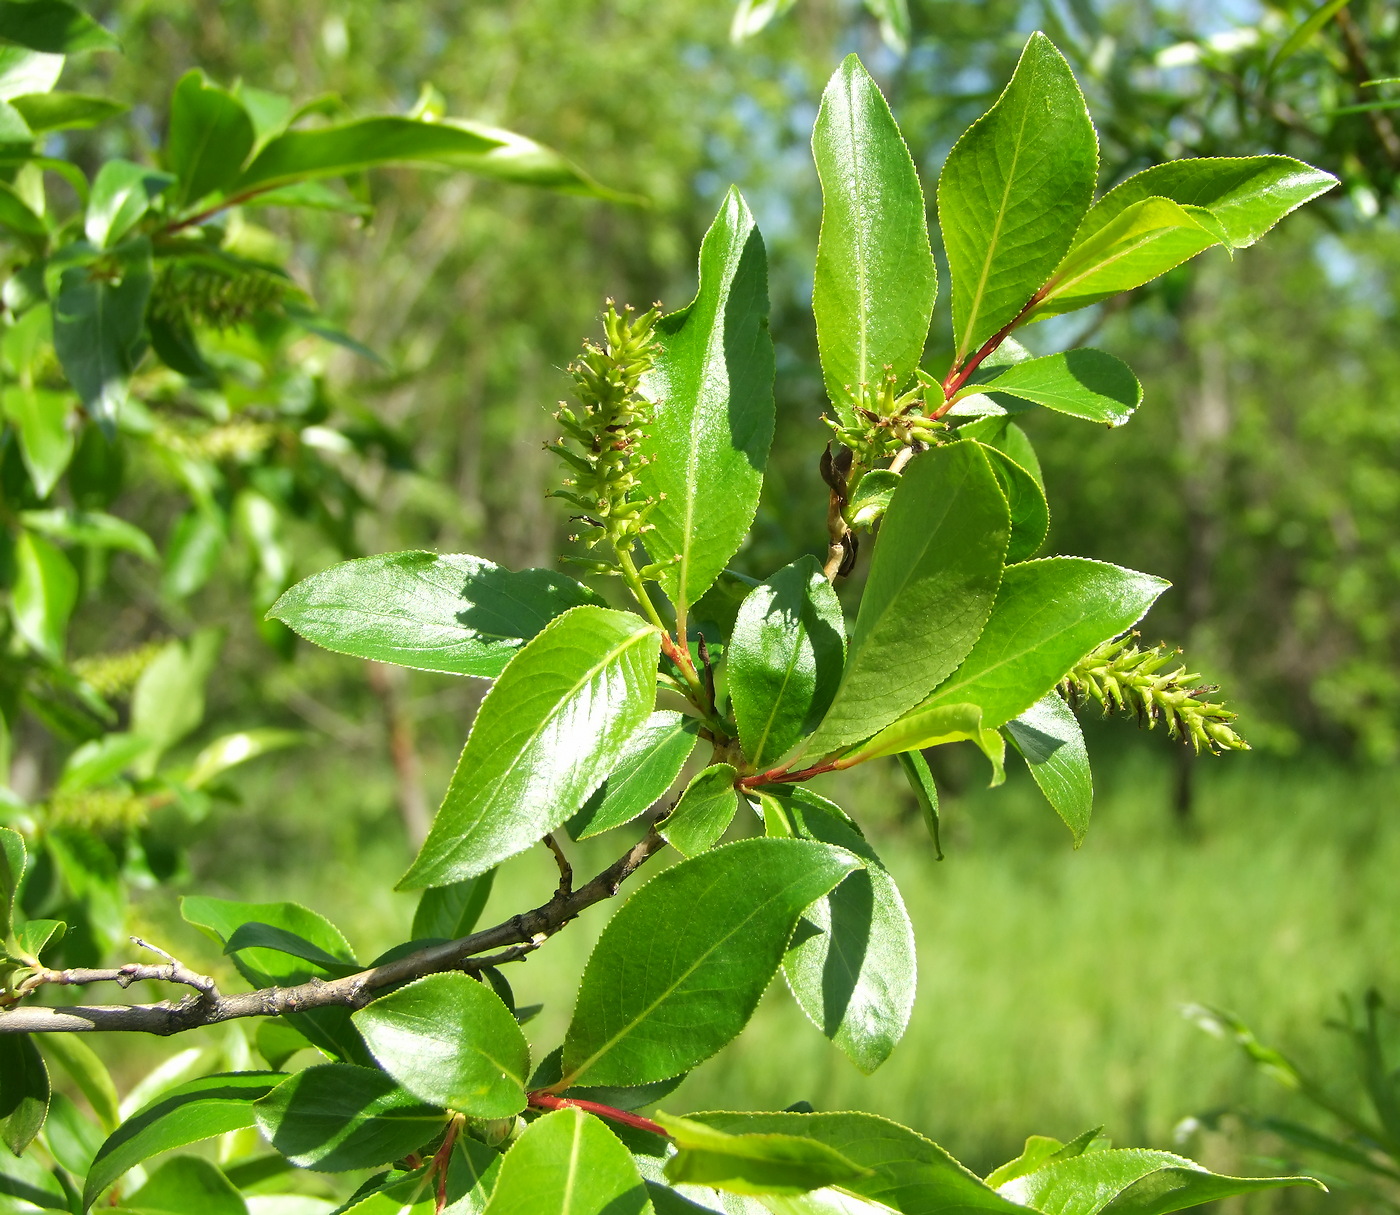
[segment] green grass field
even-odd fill
[[[1349,1084],[1340,1037],[1320,1028],[1341,995],[1373,984],[1400,1000],[1400,822],[1400,778],[1393,772],[1359,772],[1317,760],[1286,763],[1255,755],[1201,760],[1196,831],[1184,836],[1168,812],[1171,771],[1164,740],[1134,737],[1124,725],[1126,750],[1099,771],[1095,823],[1079,851],[1021,769],[998,791],[981,788],[982,772],[944,806],[946,859],[939,864],[891,764],[849,774],[824,789],[862,819],[901,885],[920,943],[918,999],[909,1033],[884,1069],[863,1078],[807,1021],[777,982],[746,1033],[665,1101],[668,1109],[779,1107],[804,1099],[819,1108],[863,1108],[916,1126],[981,1172],[1013,1154],[1029,1132],[1068,1137],[1098,1123],[1119,1143],[1170,1147],[1181,1118],[1227,1105],[1299,1113],[1288,1094],[1249,1069],[1232,1046],[1207,1036],[1183,1018],[1180,1006],[1193,1000],[1232,1008],[1267,1040],[1317,1064],[1346,1093]],[[257,773],[244,808],[227,814],[196,855],[201,891],[251,899],[297,898],[339,922],[364,959],[403,938],[414,900],[383,892],[406,861],[386,775],[310,755]],[[519,1002],[547,1005],[528,1031],[540,1054],[557,1044],[568,1018],[570,994],[603,918],[582,919],[510,974]],[[543,849],[506,865],[486,914],[504,916],[547,896],[555,875]],[[1255,1153],[1270,1146],[1214,1133],[1182,1147],[1220,1170],[1263,1172]],[[1272,1210],[1338,1210],[1337,1201],[1288,1190],[1268,1200]],[[199,954],[202,947],[170,922],[171,906],[151,901],[141,914]],[[602,864],[625,844],[620,832],[580,850],[580,869]]]

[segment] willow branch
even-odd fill
[[[523,958],[589,907],[613,897],[626,879],[666,844],[654,828],[628,852],[575,891],[562,887],[544,904],[487,929],[345,977],[227,995],[220,994],[212,979],[197,975],[174,962],[164,966],[126,966],[109,970],[50,971],[45,982],[68,984],[110,981],[124,986],[141,979],[184,983],[197,989],[183,1000],[141,1005],[99,1005],[66,1007],[20,1006],[0,1013],[0,1034],[107,1031],[148,1033],[163,1037],[240,1018],[278,1016],[326,1007],[361,1008],[386,989],[433,973],[456,970],[474,970]],[[493,950],[498,952],[484,958],[476,956]]]

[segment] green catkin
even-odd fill
[[[1075,706],[1094,700],[1106,713],[1132,712],[1141,724],[1152,730],[1159,720],[1166,723],[1169,736],[1190,745],[1198,754],[1203,750],[1216,754],[1226,750],[1250,750],[1249,745],[1228,725],[1238,717],[1222,704],[1206,699],[1218,690],[1217,686],[1200,684],[1200,674],[1190,672],[1178,661],[1182,651],[1160,645],[1144,649],[1134,643],[1139,634],[1131,633],[1101,646],[1075,665],[1058,690]]]
[[[278,310],[287,297],[296,290],[294,284],[282,275],[253,269],[236,274],[221,268],[177,262],[163,266],[157,275],[152,295],[151,312],[154,317],[167,322],[221,330],[238,326],[259,314]]]

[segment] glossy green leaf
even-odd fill
[[[988,1173],[985,1180],[990,1187],[997,1188],[1014,1179],[1036,1171],[1050,1163],[1082,1154],[1089,1150],[1100,1150],[1110,1145],[1102,1136],[1102,1126],[1082,1133],[1068,1144],[1052,1137],[1033,1135],[1026,1138],[1022,1154]]]
[[[232,768],[274,751],[297,745],[305,741],[307,737],[300,732],[269,727],[235,732],[220,736],[204,747],[196,757],[182,783],[193,789],[201,788]]]
[[[43,1126],[48,1113],[51,1093],[48,1073],[37,1047],[28,1035],[0,1034],[0,1140],[16,1156],[21,1155]]]
[[[1007,564],[1023,561],[1034,555],[1044,543],[1049,529],[1049,511],[1044,492],[1034,476],[999,449],[988,445],[983,450],[1007,500],[1011,526],[1006,556]]]
[[[1051,691],[1028,710],[1005,723],[1007,736],[1025,760],[1034,778],[1049,802],[1072,832],[1076,847],[1084,840],[1092,811],[1093,787],[1087,752],[1078,720],[1057,692]]]
[[[153,751],[147,758],[148,776],[159,754],[194,731],[202,722],[204,714],[204,686],[221,649],[222,637],[217,630],[207,629],[196,633],[186,640],[168,642],[143,671],[132,692],[130,722],[132,732],[152,743]]]
[[[254,921],[239,925],[230,937],[224,949],[224,954],[232,956],[246,950],[271,951],[284,954],[307,963],[328,975],[337,977],[355,972],[359,964],[335,956],[300,935],[279,926]]]
[[[839,684],[845,656],[844,620],[841,606],[816,559],[809,555],[783,568],[749,594],[740,607],[726,653],[726,668],[734,711],[746,756],[758,771],[776,763],[825,713]]]
[[[616,766],[568,825],[573,838],[582,840],[630,821],[647,810],[670,789],[693,750],[697,740],[698,722],[672,710],[655,711],[628,740]]]
[[[1036,32],[1029,40],[1012,79],[994,106],[961,137],[946,160],[938,187],[938,213],[951,271],[956,355],[960,361],[1018,316],[1068,251],[1090,203],[1097,173],[1097,141],[1085,103],[1069,65],[1044,35]]]
[[[65,61],[64,55],[37,52],[15,45],[0,46],[0,100],[12,102],[22,96],[48,94],[55,86],[62,73]]]
[[[151,750],[153,744],[143,737],[123,732],[112,732],[78,746],[66,760],[57,787],[59,792],[72,793],[109,783],[124,773]]]
[[[1097,646],[1131,628],[1170,584],[1159,578],[1088,559],[1057,557],[1020,564],[1006,569],[995,608],[980,638],[960,667],[920,707],[920,711],[969,702],[982,710],[982,727],[991,731],[1027,710],[1050,691],[1080,658]]]
[[[18,430],[21,455],[39,498],[47,497],[70,462],[75,446],[74,437],[67,424],[73,405],[71,394],[25,387],[21,385],[8,385],[3,390],[3,410]]]
[[[364,1184],[334,1215],[437,1215],[437,1176],[427,1166],[410,1172],[391,1171]],[[504,1156],[465,1135],[458,1138],[452,1152],[445,1189],[446,1206],[441,1215],[482,1215]]]
[[[909,151],[882,94],[855,54],[845,58],[824,91],[811,144],[823,191],[823,211],[813,290],[813,303],[821,361],[828,394],[848,425],[854,420],[853,406],[860,401],[863,384],[878,395],[887,374],[900,386],[908,380],[923,353],[937,289],[936,269],[930,247],[923,192]]]
[[[1225,243],[1224,228],[1207,209],[1184,207],[1163,198],[1150,198],[1131,205],[1093,235],[1079,241],[1056,270],[1052,285],[1027,318],[1035,321],[1085,307],[1147,283],[1208,248]]]
[[[1072,416],[1116,426],[1124,424],[1141,403],[1142,391],[1138,380],[1126,363],[1109,354],[1093,349],[1078,349],[1069,352],[1032,359],[1012,365],[985,386],[984,391],[1006,393]]]
[[[429,888],[421,895],[414,916],[411,935],[414,940],[456,940],[471,933],[484,909],[493,886],[496,871],[492,869],[478,876],[444,886]]]
[[[778,966],[800,912],[859,864],[851,854],[825,845],[795,840],[750,839],[724,846],[667,869],[638,890],[608,924],[586,968],[565,1042],[563,1068],[567,1078],[597,1084],[634,1085],[669,1078],[711,1056],[741,1031]]]
[[[88,1208],[120,1177],[135,1166],[163,1152],[221,1134],[254,1126],[254,1104],[287,1078],[278,1072],[248,1072],[205,1076],[168,1091],[126,1120],[101,1146],[85,1181],[83,1204]]]
[[[417,1100],[381,1070],[344,1064],[325,1064],[296,1073],[256,1103],[254,1111],[258,1127],[277,1151],[299,1166],[328,1173],[378,1166],[399,1159],[423,1146],[444,1128],[446,1112]]]
[[[104,512],[61,509],[24,511],[19,513],[19,521],[27,528],[50,538],[90,547],[121,550],[133,553],[153,563],[160,559],[148,534],[132,523]]]
[[[60,1166],[74,1177],[81,1178],[87,1174],[94,1158],[103,1142],[103,1134],[66,1094],[56,1091],[51,1097],[48,1115],[44,1128],[44,1144]]]
[[[117,244],[147,212],[155,200],[176,181],[172,176],[126,160],[114,159],[105,162],[94,179],[85,214],[84,231],[89,241],[100,250]]]
[[[738,794],[734,786],[738,773],[732,765],[721,763],[706,768],[692,779],[674,809],[661,825],[660,832],[674,848],[684,856],[693,857],[712,848],[725,832],[738,809]]]
[[[916,457],[905,471],[887,509],[857,617],[844,674],[829,711],[813,737],[804,744],[803,753],[815,757],[869,736],[924,699],[967,656],[993,609],[1009,534],[1008,505],[981,447],[970,443],[953,443]]]
[[[471,555],[439,555],[417,551],[382,555],[341,563],[300,581],[281,596],[269,613],[312,642],[338,653],[421,669],[464,675],[497,677],[514,655],[552,620],[574,606],[603,603],[596,594],[575,580],[540,568],[514,572]]]
[[[123,1200],[121,1210],[146,1215],[247,1215],[247,1205],[238,1190],[217,1166],[210,1161],[191,1155],[178,1155],[163,1162],[140,1188]]]
[[[674,1142],[678,1152],[666,1162],[665,1175],[671,1182],[701,1185],[728,1192],[753,1195],[772,1194],[799,1194],[831,1185],[844,1184],[870,1175],[870,1170],[857,1166],[832,1147],[817,1140],[784,1133],[727,1133],[704,1123],[658,1113],[653,1116]]]
[[[49,919],[29,919],[16,932],[16,939],[21,951],[30,958],[38,958],[50,943],[57,944],[66,932],[67,925],[61,921]]]
[[[27,850],[21,833],[7,827],[0,827],[0,942],[9,935],[13,927],[16,898],[27,867]]]
[[[90,51],[119,49],[119,44],[113,36],[79,9],[61,0],[0,0],[0,38],[35,51],[66,55]]]
[[[240,102],[230,93],[210,83],[200,69],[193,69],[180,78],[172,95],[169,130],[165,152],[167,166],[178,178],[176,201],[183,206],[193,204],[213,192],[223,190],[237,179],[244,162],[253,148],[255,134],[251,118]]]
[[[116,1088],[107,1067],[90,1047],[77,1034],[52,1034],[43,1036],[42,1048],[49,1061],[56,1062],[73,1081],[85,1097],[102,1126],[109,1133],[114,1130],[120,1121]]]
[[[64,373],[94,418],[110,431],[127,396],[129,379],[133,366],[133,351],[142,336],[146,306],[153,280],[150,241],[141,237],[127,242],[110,253],[111,270],[92,265],[78,265],[62,270],[53,309],[53,343]]]
[[[701,246],[698,294],[688,306],[661,319],[656,330],[662,350],[640,387],[654,406],[654,420],[639,448],[644,459],[637,472],[642,490],[656,501],[643,542],[653,562],[667,563],[659,579],[671,602],[688,608],[710,587],[738,548],[755,515],[774,426],[774,352],[769,334],[766,252],[751,212],[737,189],[731,188]]]
[[[899,483],[899,474],[886,469],[874,469],[864,474],[851,492],[848,510],[851,527],[870,527],[885,514],[894,491]]]
[[[10,185],[0,182],[0,223],[22,238],[28,238],[36,247],[47,241],[49,229],[44,217],[38,212]]]
[[[651,1210],[647,1192],[630,1153],[602,1122],[574,1107],[551,1112],[529,1125],[502,1161],[494,1190],[486,1207],[486,1215],[640,1215]]]
[[[74,129],[88,129],[126,112],[129,107],[104,97],[62,92],[42,92],[12,97],[10,102],[20,113],[31,130],[37,134]]]
[[[927,761],[919,750],[898,752],[896,757],[914,795],[934,847],[936,860],[944,859],[941,844],[941,826],[938,791]]]
[[[731,21],[730,34],[731,40],[737,44],[758,33],[792,8],[797,0],[739,0]]]
[[[1044,481],[1039,462],[1032,445],[1022,428],[1006,416],[983,417],[958,428],[958,437],[974,439],[1003,453],[1031,475],[1037,484],[1044,490]]]
[[[1000,784],[1003,777],[1004,739],[996,730],[984,728],[982,708],[972,703],[953,703],[930,707],[920,706],[881,731],[841,761],[844,767],[878,758],[964,741],[974,742],[987,756],[994,766],[993,785]]]
[[[1171,1153],[1144,1149],[1112,1149],[1088,1152],[1058,1161],[1003,1184],[998,1193],[1046,1215],[1159,1215],[1245,1193],[1288,1186],[1305,1186],[1325,1190],[1322,1184],[1308,1177],[1236,1178],[1212,1173],[1197,1163]]]
[[[529,1076],[529,1047],[512,1013],[489,986],[459,972],[427,976],[385,995],[352,1016],[374,1058],[406,1090],[423,1101],[481,1118],[506,1118],[525,1109],[525,1084]]]
[[[779,796],[764,797],[764,815],[769,835],[789,835],[842,847],[866,863],[805,910],[784,959],[784,974],[797,1001],[810,1020],[867,1075],[886,1061],[907,1027],[914,1003],[917,967],[913,929],[897,886],[856,825],[837,805],[797,785]]]
[[[906,54],[909,46],[911,27],[908,0],[865,0],[865,8],[878,19],[882,39],[888,47],[900,55]]]
[[[455,119],[430,122],[404,117],[374,117],[313,129],[287,131],[268,141],[229,189],[238,195],[255,188],[260,191],[296,181],[349,174],[388,164],[437,164],[504,181],[623,201],[626,197],[601,186],[553,150],[512,132]]]
[[[34,649],[54,659],[61,659],[65,649],[67,624],[77,602],[79,587],[77,573],[63,552],[50,542],[26,530],[15,539],[13,551],[15,577],[10,596],[10,609],[15,628],[20,637]]]
[[[447,884],[480,874],[531,845],[570,817],[618,763],[631,736],[653,710],[659,645],[658,630],[633,614],[584,605],[554,620],[512,659],[482,703],[442,804],[418,857],[400,883],[400,890]]]
[[[904,1215],[935,1215],[939,1212],[984,1213],[991,1215],[1025,1215],[1025,1209],[1001,1197],[935,1144],[903,1126],[871,1114],[851,1112],[835,1113],[713,1113],[690,1114],[690,1119],[733,1134],[787,1134],[812,1140],[830,1147],[858,1166],[871,1170],[870,1175],[845,1182],[842,1187],[859,1196],[882,1203]]]

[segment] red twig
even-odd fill
[[[840,769],[840,760],[834,760],[795,771],[789,771],[779,768],[766,771],[743,778],[736,783],[743,788],[752,788],[766,784],[803,782],[814,776]]]
[[[994,352],[1035,306],[1043,300],[1052,285],[1048,283],[1037,291],[1011,321],[985,342],[981,348],[963,364],[954,367],[949,373],[943,384],[946,404],[929,415],[936,420],[940,418],[952,407],[952,399],[984,360]]]
[[[544,1090],[529,1093],[528,1102],[532,1108],[552,1110],[574,1107],[621,1124],[664,1137],[668,1134],[660,1125],[640,1116],[604,1104],[583,1099],[561,1097]]]

